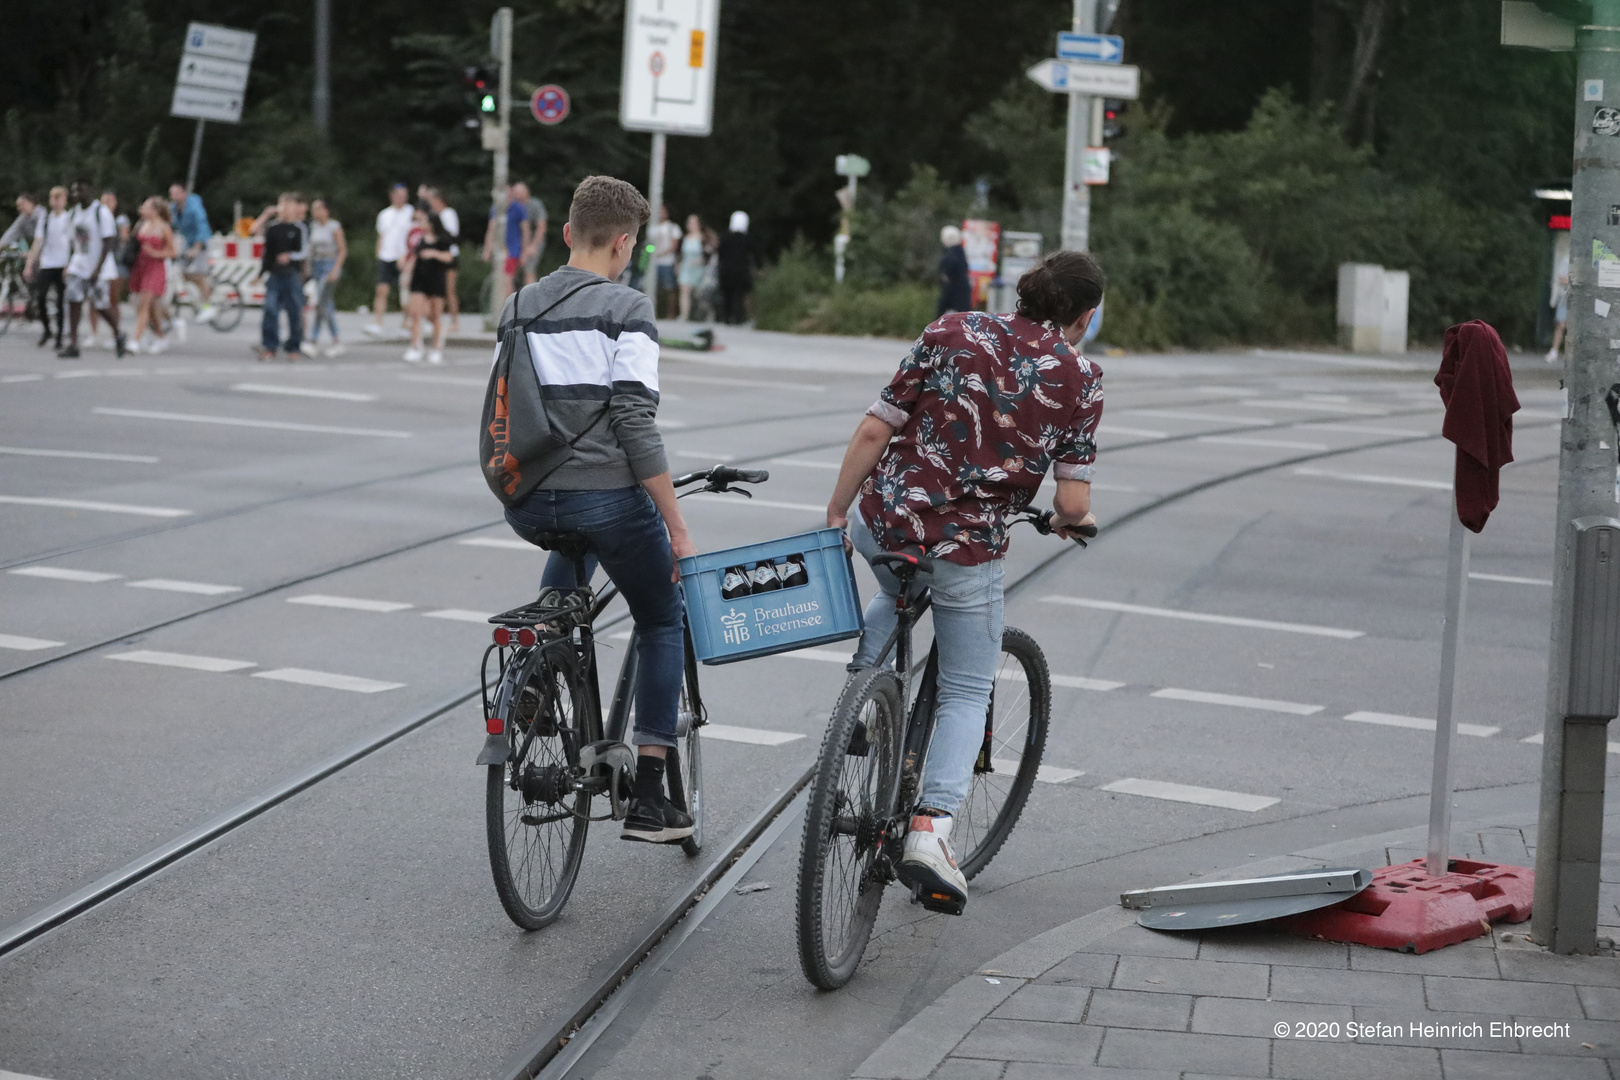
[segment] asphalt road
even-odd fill
[[[1429,353],[1376,362],[1300,353],[1102,357],[1108,396],[1094,501],[1106,535],[1086,552],[1023,532],[1009,557],[1009,621],[1035,634],[1059,677],[1046,761],[1083,774],[1043,785],[959,920],[927,915],[890,895],[865,970],[839,995],[814,994],[796,970],[791,899],[799,834],[791,828],[752,872],[772,889],[730,899],[586,1065],[599,1076],[843,1076],[889,1033],[984,958],[1135,888],[1379,828],[1409,825],[1427,785],[1445,564],[1450,465]],[[405,366],[390,347],[358,347],[337,362],[255,365],[236,341],[199,339],[161,358],[55,360],[13,332],[0,349],[0,925],[10,923],[356,742],[473,690],[491,613],[531,597],[543,555],[516,547],[473,463],[487,349],[450,349],[444,367]],[[45,1078],[492,1076],[527,1036],[559,1022],[720,845],[809,763],[843,674],[833,647],[703,671],[713,721],[798,736],[775,746],[706,739],[710,851],[696,860],[593,832],[580,882],[562,921],[534,935],[514,929],[496,902],[484,853],[478,704],[460,706],[0,962],[0,1068]],[[684,504],[700,549],[717,549],[816,527],[848,431],[891,371],[902,344],[733,332],[719,354],[665,353],[661,418],[677,470],[727,461],[772,471],[754,500],[707,496]],[[1461,707],[1460,788],[1520,793],[1537,775],[1549,600],[1558,389],[1538,359],[1516,365],[1523,411],[1501,506],[1475,545]]]

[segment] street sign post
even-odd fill
[[[1043,60],[1026,71],[1028,77],[1049,91],[1059,93],[1083,94],[1132,100],[1139,98],[1140,69],[1132,64],[1071,61],[1054,58]]]
[[[1058,32],[1056,55],[1059,59],[1118,64],[1123,60],[1123,38],[1115,35],[1087,34],[1068,32]]]
[[[850,216],[855,208],[858,180],[870,173],[871,165],[868,159],[856,154],[842,154],[835,157],[835,174],[847,178],[847,185],[835,193],[842,208],[840,232],[835,236],[835,282],[842,283],[845,277],[845,255],[850,242]]]
[[[186,183],[188,192],[194,187],[204,125],[207,120],[239,124],[256,41],[256,33],[195,22],[188,26],[169,115],[197,119]]]
[[[543,125],[551,126],[559,123],[569,115],[571,104],[569,96],[563,88],[554,84],[547,84],[536,89],[530,99],[530,110],[535,119]]]

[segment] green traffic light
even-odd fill
[[[492,113],[496,111],[495,96],[486,93],[481,99],[480,103],[481,111],[487,113]]]
[[[645,250],[650,253],[654,252],[656,249],[654,244],[649,243],[645,246]]]

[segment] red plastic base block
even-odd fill
[[[1375,870],[1373,884],[1354,896],[1329,907],[1280,920],[1286,928],[1301,935],[1421,954],[1485,935],[1494,921],[1522,922],[1530,918],[1534,884],[1532,869],[1458,859],[1450,860],[1451,872],[1435,878],[1428,873],[1423,859]]]

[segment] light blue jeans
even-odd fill
[[[318,293],[308,338],[312,343],[318,340],[322,325],[328,327],[330,339],[334,344],[338,342],[339,334],[335,318],[335,296],[336,282],[326,280],[337,260],[333,257],[312,259],[312,276],[318,285]]]
[[[918,804],[953,814],[970,790],[973,765],[983,744],[987,712],[1000,655],[1004,619],[1003,562],[999,559],[971,567],[936,558],[932,575],[917,578],[931,590],[934,634],[940,651],[935,728],[926,759]],[[872,567],[880,590],[865,610],[865,629],[854,659],[855,666],[870,666],[898,622],[895,604],[900,584],[886,568]],[[857,509],[851,513],[849,532],[857,551],[868,560],[882,551]]]

